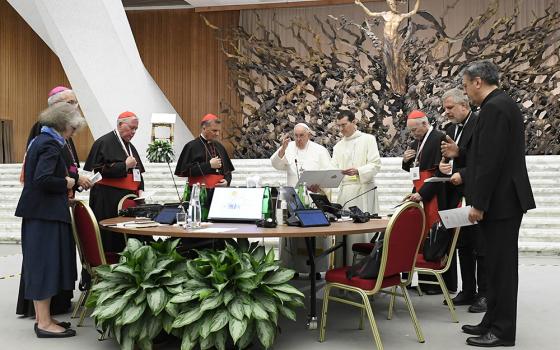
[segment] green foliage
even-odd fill
[[[146,156],[149,161],[153,163],[161,163],[170,162],[174,160],[174,152],[172,146],[168,141],[164,140],[156,140],[148,145],[147,152]]]
[[[272,346],[276,333],[279,313],[295,321],[294,307],[303,306],[303,294],[286,282],[293,278],[295,272],[281,267],[274,257],[272,248],[268,253],[257,242],[250,244],[245,238],[237,241],[229,240],[224,250],[218,251],[207,250],[198,252],[199,257],[187,263],[186,273],[189,279],[182,284],[183,291],[170,299],[169,304],[177,304],[178,314],[172,325],[175,333],[183,336],[181,350],[193,349],[198,343],[201,349],[211,348],[224,349],[226,340],[229,336],[239,349],[246,348],[256,337],[266,350]]]
[[[184,272],[186,264],[185,259],[174,250],[180,240],[169,240],[162,242],[156,242],[146,245],[135,239],[129,239],[118,264],[101,266],[96,269],[97,280],[87,301],[87,306],[95,308],[92,315],[97,326],[104,331],[109,330],[115,337],[122,349],[133,349],[135,344],[141,349],[152,349],[152,339],[159,334],[167,324],[167,331],[177,315],[173,308],[167,308],[168,302],[177,294],[182,292],[182,285],[187,278]]]
[[[176,252],[177,239],[143,245],[138,240],[129,239],[118,264],[98,267],[96,271],[97,279],[86,305],[96,308],[92,315],[97,325],[104,331],[109,329],[123,349],[133,349],[135,345],[141,349],[151,349],[153,338],[163,330],[182,338],[181,350],[189,350],[198,346],[202,349],[216,348],[220,350],[225,349],[227,339],[232,339],[237,348],[244,349],[257,338],[266,350],[272,346],[276,333],[279,314],[295,321],[295,308],[303,306],[303,294],[287,282],[293,278],[294,271],[280,267],[272,249],[267,252],[257,242],[249,244],[248,239],[230,240],[222,251],[206,250],[198,252],[198,258],[187,261]]]

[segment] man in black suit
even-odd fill
[[[463,325],[463,332],[476,336],[467,338],[467,344],[480,347],[515,346],[518,281],[518,236],[523,213],[530,209],[535,208],[535,204],[525,162],[525,138],[523,118],[520,109],[510,96],[498,88],[499,82],[499,75],[497,67],[489,61],[477,61],[469,64],[463,72],[463,86],[472,103],[481,107],[479,117],[467,156],[466,197],[472,205],[469,215],[469,221],[478,223],[486,244],[486,259],[488,290],[488,309],[479,325]],[[452,157],[457,155],[456,145],[441,145],[444,155]]]
[[[445,190],[448,208],[457,207],[464,195],[464,180],[466,176],[467,148],[470,146],[478,115],[472,112],[469,103],[468,98],[462,90],[455,88],[443,93],[442,102],[446,116],[451,123],[446,132],[447,136],[456,142],[460,150],[460,156],[448,161],[444,158],[438,167],[442,174],[451,176],[451,183],[446,183]],[[462,227],[457,246],[459,255],[462,281],[462,290],[453,300],[454,305],[470,305],[469,312],[485,312],[487,307],[486,286],[484,259],[485,252],[483,239],[477,225]]]

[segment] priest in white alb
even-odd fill
[[[342,135],[342,139],[333,147],[333,166],[341,170],[345,176],[342,180],[336,202],[342,205],[346,204],[343,209],[347,210],[352,206],[356,206],[364,212],[375,213],[379,212],[377,193],[375,189],[375,176],[381,168],[381,160],[375,136],[357,130],[357,121],[353,112],[347,110],[343,110],[338,113],[336,124]],[[352,265],[352,244],[360,242],[369,242],[372,237],[373,233],[347,235],[346,260],[345,265]],[[342,264],[342,253],[337,253],[336,264]]]
[[[275,169],[287,172],[287,186],[295,186],[298,181],[300,175],[306,170],[323,170],[332,169],[330,154],[326,148],[310,140],[311,130],[305,123],[300,123],[295,125],[293,132],[295,141],[291,141],[290,135],[286,135],[282,140],[282,145],[270,158],[272,165]],[[305,242],[303,238],[280,238],[280,259],[284,266],[292,268],[299,272],[308,272],[309,269],[306,262],[308,258]],[[317,238],[316,246],[319,251],[326,249],[331,246],[331,238]],[[326,271],[327,267],[327,259],[317,261],[317,271]],[[330,196],[330,189],[320,189],[312,184],[308,184],[313,192],[322,192]]]

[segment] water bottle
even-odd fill
[[[206,222],[208,218],[209,210],[208,196],[206,186],[205,184],[201,184],[200,189],[199,200],[201,208],[201,220],[202,222]]]
[[[189,202],[190,200],[190,195],[191,189],[188,182],[186,182],[184,189],[182,200],[184,202]]]
[[[198,183],[192,186],[190,202],[189,201],[190,223],[190,228],[201,228],[201,216],[200,193],[200,186]]]
[[[263,193],[262,206],[262,219],[266,220],[272,217],[271,212],[272,209],[270,203],[270,195],[271,197],[270,187],[266,186]]]

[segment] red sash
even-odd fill
[[[424,234],[424,239],[433,224],[440,220],[438,210],[437,195],[428,201],[423,201],[423,205],[426,217],[426,224]],[[425,180],[429,178],[434,176],[436,170],[425,170],[420,172],[420,179],[416,180],[413,180],[414,186],[417,192],[423,185]]]
[[[218,174],[207,174],[207,175],[191,177],[188,178],[189,185],[191,186],[197,183],[201,184],[205,184],[207,188],[211,189],[216,187],[216,184],[220,182],[223,178],[224,180],[224,175]]]
[[[113,187],[133,191],[138,191],[140,186],[140,182],[134,181],[133,174],[127,174],[127,176],[122,178],[103,178],[97,183],[106,186]]]

